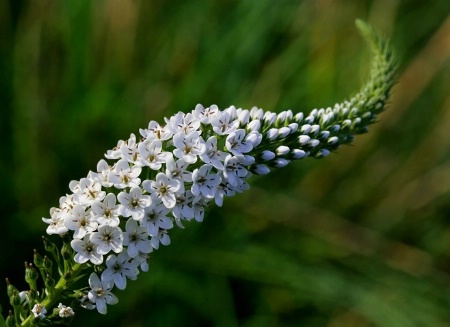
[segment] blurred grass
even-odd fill
[[[0,131],[2,142],[0,161],[2,229],[0,252],[0,276],[22,287],[22,262],[31,259],[33,248],[38,247],[45,227],[40,220],[68,189],[69,180],[83,178],[107,150],[152,119],[160,121],[175,112],[192,110],[196,103],[249,108],[255,105],[274,112],[290,108],[298,112],[331,105],[350,96],[366,78],[369,60],[365,46],[354,28],[354,18],[366,19],[390,36],[401,60],[401,74],[388,109],[367,135],[359,136],[354,144],[321,161],[309,160],[298,162],[264,177],[253,177],[250,191],[227,200],[223,208],[213,208],[203,224],[193,224],[172,233],[172,245],[154,254],[150,270],[120,294],[120,304],[110,308],[106,318],[93,312],[80,312],[73,326],[187,326],[450,326],[450,118],[448,109],[450,105],[450,4],[447,0],[425,1],[390,0],[366,1],[160,1],[0,1]],[[0,295],[2,307],[9,308],[7,295]]]

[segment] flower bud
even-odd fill
[[[320,130],[320,126],[316,124],[311,126],[310,134],[314,134],[313,135],[317,134]]]
[[[290,132],[291,134],[296,132],[298,129],[299,125],[296,123],[290,123],[288,126],[290,130]]]
[[[44,256],[43,262],[44,268],[46,272],[51,273],[52,271],[53,262],[46,256]]]
[[[20,297],[17,291],[15,291],[12,295],[11,297],[10,295],[10,303],[13,307],[15,306],[19,306],[21,302],[21,301]]]
[[[61,253],[63,257],[63,259],[67,261],[68,260],[72,257],[70,245],[68,243],[64,243],[61,249]]]
[[[54,279],[51,277],[52,276],[48,274],[46,275],[45,284],[49,291],[53,290],[53,287],[54,289],[56,283]]]
[[[246,128],[248,132],[255,131],[259,131],[261,127],[261,121],[259,120],[253,120],[248,124]]]
[[[309,144],[311,147],[315,147],[319,145],[320,143],[320,141],[316,139],[311,139],[311,142],[310,140]]]
[[[29,284],[31,289],[34,290],[36,290],[36,280],[38,279],[39,275],[38,273],[31,263],[29,265],[26,261],[25,264],[25,281]]]
[[[284,138],[291,133],[291,131],[289,127],[281,127],[279,130],[279,136],[280,138]]]
[[[329,131],[322,131],[320,134],[320,138],[323,139],[327,139],[329,137],[330,133]]]
[[[337,136],[333,136],[331,137],[327,140],[327,142],[328,144],[333,145],[337,143],[338,143],[339,139]]]
[[[300,135],[298,139],[300,144],[303,145],[307,144],[310,140],[311,138],[307,135]]]
[[[264,150],[261,154],[261,159],[265,161],[271,160],[275,158],[275,153],[267,150]]]
[[[265,175],[269,173],[270,171],[270,170],[266,165],[262,164],[257,164],[259,165],[256,165],[255,169],[255,173],[259,175]]]
[[[252,165],[255,161],[255,158],[252,156],[248,155],[244,155],[244,159],[243,159],[242,163],[244,166],[248,166]]]
[[[6,327],[16,327],[16,319],[12,311],[10,309],[8,317],[6,319],[5,323]]]
[[[18,292],[18,289],[14,286],[12,284],[11,285],[9,280],[10,279],[6,278],[7,289],[7,293],[8,297],[10,297],[16,292]]]
[[[42,239],[44,244],[45,250],[51,253],[56,250],[56,245],[48,240],[47,238],[43,236]]]
[[[303,120],[304,116],[303,112],[301,112],[297,113],[294,117],[294,119],[299,125]]]
[[[277,137],[279,133],[278,129],[274,128],[271,128],[266,134],[267,138],[271,141],[275,139],[277,138],[275,137]]]
[[[264,120],[265,124],[269,126],[274,124],[276,120],[277,116],[276,113],[270,112],[266,112],[264,116]]]
[[[307,156],[306,152],[303,150],[297,149],[293,149],[291,153],[292,154],[292,158],[295,159],[299,159],[303,158]]]
[[[300,129],[300,130],[303,134],[307,134],[309,133],[311,129],[311,125],[307,124],[304,124]]]
[[[33,261],[36,267],[41,268],[43,268],[44,263],[44,259],[42,257],[37,251],[38,250],[34,249],[34,259]]]
[[[285,146],[279,146],[276,150],[277,157],[278,156],[282,156],[288,154],[290,150],[289,147]]]
[[[286,159],[282,158],[278,158],[274,160],[274,165],[276,168],[280,168],[284,167],[288,165],[290,161]]]
[[[258,108],[255,106],[250,111],[250,117],[254,120],[259,120],[263,119],[264,113],[264,111],[262,109]]]
[[[238,119],[241,125],[241,126],[245,125],[249,123],[250,114],[248,110],[243,110],[245,111],[241,111],[238,116]]]

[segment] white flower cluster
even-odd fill
[[[89,262],[95,265],[105,265],[100,278],[94,273],[90,277],[91,290],[84,299],[85,307],[97,307],[99,312],[106,313],[106,305],[118,302],[110,291],[114,286],[124,290],[128,279],[135,280],[140,270],[148,271],[148,254],[163,245],[171,244],[168,232],[175,224],[182,228],[182,221],[203,221],[205,208],[213,201],[221,207],[224,196],[231,196],[249,189],[246,179],[253,174],[267,174],[271,167],[284,167],[293,159],[300,159],[312,155],[316,157],[325,156],[338,145],[339,125],[328,124],[336,118],[333,110],[315,110],[307,118],[301,113],[294,116],[291,110],[278,114],[255,108],[249,110],[237,109],[233,106],[221,111],[215,105],[205,108],[198,104],[192,112],[185,114],[180,112],[165,121],[164,127],[154,121],[149,122],[148,128],[139,130],[142,137],[139,141],[133,133],[128,140],[121,140],[114,149],[107,151],[105,156],[108,161],[102,159],[98,163],[96,172],[91,172],[79,181],[72,181],[69,186],[72,193],[61,198],[59,207],[50,209],[51,218],[42,218],[48,225],[47,234],[62,234],[71,233],[71,246],[75,252],[74,259],[78,264]]]

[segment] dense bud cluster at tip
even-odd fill
[[[170,243],[170,230],[176,226],[183,228],[183,224],[190,221],[203,221],[206,208],[213,204],[221,207],[225,198],[249,189],[248,178],[254,174],[263,175],[274,169],[283,167],[296,160],[326,157],[340,146],[351,142],[355,134],[364,133],[383,109],[394,81],[395,67],[390,47],[370,26],[358,22],[359,27],[371,46],[375,59],[369,81],[362,90],[349,100],[325,109],[314,109],[308,114],[294,113],[290,110],[276,113],[254,107],[250,110],[232,107],[221,110],[214,104],[206,108],[199,104],[189,113],[180,112],[164,120],[164,125],[152,120],[138,135],[132,134],[125,140],[120,140],[114,148],[106,152],[105,158],[98,162],[96,169],[80,180],[69,182],[71,193],[60,198],[59,206],[50,210],[50,218],[42,218],[47,225],[47,233],[62,235],[65,241],[61,254],[65,264],[60,275],[68,281],[76,271],[69,270],[72,264],[95,267],[89,278],[89,289],[77,292],[80,305],[88,309],[96,309],[103,314],[107,312],[107,305],[119,302],[112,288],[125,289],[128,279],[135,280],[140,272],[149,270],[149,254]],[[40,303],[37,296],[30,298],[31,293],[15,292],[16,302],[31,301],[34,305],[31,311],[35,319],[44,319],[50,309],[41,303],[56,305],[55,299]],[[51,261],[35,252],[35,264],[45,278],[46,292],[50,294],[60,287],[51,277]],[[64,318],[74,316],[73,309],[60,303],[54,314]],[[36,290],[33,266],[27,268],[28,283]],[[46,250],[55,254],[54,245],[44,239]],[[58,266],[62,266],[58,254],[54,256]]]

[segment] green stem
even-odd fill
[[[70,278],[65,278],[66,274],[60,277],[52,292],[48,294],[45,298],[41,303],[46,309],[53,308],[56,303],[61,299],[62,293],[68,289],[76,279],[76,277],[80,274],[84,267],[80,264],[76,263],[72,266],[72,270],[70,272]],[[35,319],[34,315],[31,313],[22,323],[20,326],[25,327],[30,327],[34,325]]]

